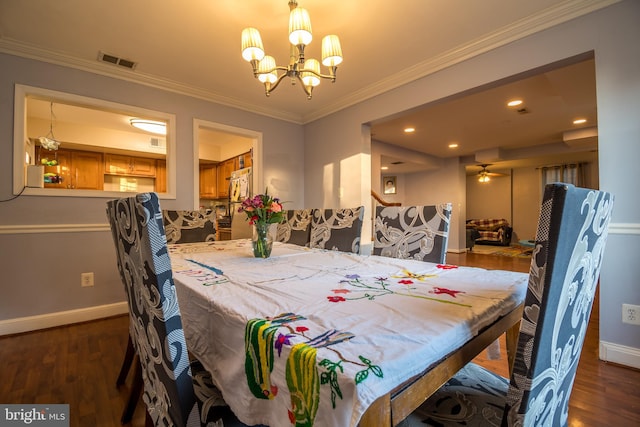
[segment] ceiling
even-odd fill
[[[240,56],[240,35],[243,27],[254,26],[260,30],[267,54],[272,54],[280,65],[288,61],[288,0],[191,0],[187,3],[150,0],[95,2],[83,0],[1,0],[0,5],[0,51],[68,66],[151,85],[297,123],[306,123],[488,50],[609,5],[618,0],[484,0],[480,2],[472,0],[404,0],[401,7],[387,0],[299,0],[299,5],[310,12],[315,40],[306,48],[306,57],[320,58],[320,39],[327,34],[340,35],[345,61],[339,67],[335,84],[325,80],[315,89],[312,100],[307,100],[302,88],[283,83],[267,98],[261,85],[252,75],[251,68]],[[593,62],[575,66],[578,71],[549,71],[521,82],[511,82],[491,90],[466,94],[372,125],[375,139],[438,157],[466,156],[488,148],[539,145],[558,141],[563,132],[573,127],[567,120],[575,114],[584,115],[590,120],[586,126],[596,126]],[[524,97],[529,114],[519,115],[504,108],[505,99],[515,94]],[[133,70],[97,60],[101,51],[137,63]],[[413,136],[405,137],[397,129],[410,122],[418,129]],[[460,144],[457,152],[446,150],[446,143],[455,140]],[[541,122],[550,126],[542,130]]]
[[[534,70],[524,76],[515,76],[507,81],[455,96],[371,124],[372,139],[389,144],[402,147],[440,159],[460,157],[470,173],[478,172],[481,164],[490,164],[495,168],[504,169],[552,163],[590,161],[595,158],[597,149],[597,115],[594,59],[575,58],[576,62],[559,64],[543,70]],[[382,157],[382,166],[390,167],[386,173],[406,173],[424,169],[423,165],[408,156],[400,157],[392,154]],[[524,102],[520,106],[510,107],[506,104],[516,98]],[[415,128],[413,133],[405,133],[404,128]],[[585,123],[573,124],[575,119],[584,119]]]

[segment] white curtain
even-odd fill
[[[566,164],[564,165],[557,165],[544,167],[540,168],[541,172],[541,178],[542,190],[548,183],[560,182],[569,183],[581,187],[585,186],[584,168],[582,164]]]

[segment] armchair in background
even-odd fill
[[[477,231],[479,236],[475,238],[475,244],[499,245],[506,246],[510,245],[512,234],[512,228],[506,219],[471,219],[466,222],[467,230],[471,229]]]

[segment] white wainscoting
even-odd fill
[[[104,318],[128,313],[128,306],[126,301],[111,304],[65,311],[5,320],[0,320],[0,336],[25,332],[82,322]]]

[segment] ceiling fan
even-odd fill
[[[492,165],[490,164],[481,164],[482,170],[478,172],[478,181],[482,183],[484,183],[489,182],[491,177],[499,177],[506,176],[506,174],[490,172],[487,168],[487,167]]]

